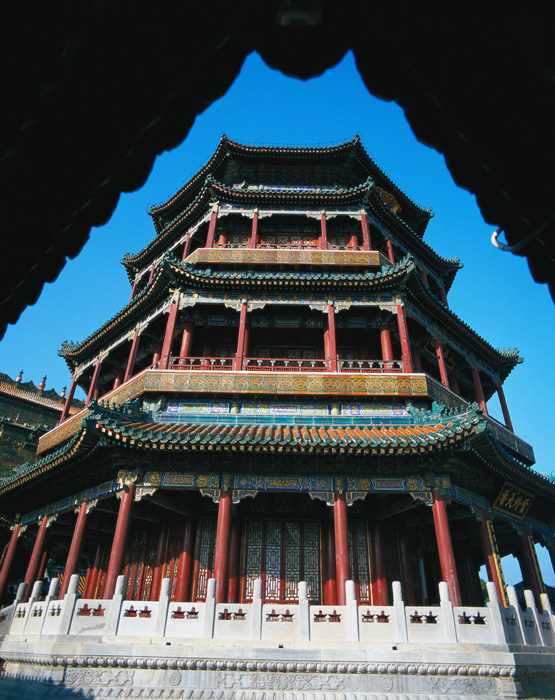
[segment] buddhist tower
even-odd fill
[[[462,263],[439,255],[423,240],[433,212],[416,204],[369,157],[359,139],[323,148],[246,146],[223,136],[208,164],[165,202],[149,209],[156,234],[147,247],[123,259],[131,296],[120,312],[80,343],[62,345],[61,353],[73,377],[60,423],[40,439],[36,462],[0,486],[0,513],[13,529],[0,572],[0,587],[6,587],[22,530],[34,541],[24,583],[0,626],[0,655],[8,665],[14,689],[27,678],[29,662],[41,667],[42,680],[77,678],[75,667],[87,667],[94,678],[129,679],[129,685],[146,684],[140,669],[157,668],[147,687],[184,688],[224,689],[239,699],[240,689],[315,694],[331,691],[361,693],[456,693],[462,697],[518,694],[510,646],[553,648],[555,629],[534,546],[540,543],[555,557],[553,522],[555,482],[533,470],[533,448],[515,434],[501,385],[521,360],[517,351],[499,351],[466,324],[449,305],[448,294]],[[522,610],[503,578],[501,558],[509,553],[519,558],[529,608]],[[64,575],[39,597],[45,558],[52,542],[67,548]],[[545,652],[530,681],[539,697],[554,656]],[[481,658],[479,643],[506,650],[505,661]],[[87,396],[85,409],[71,416],[69,410],[77,385]],[[505,423],[488,415],[488,400],[498,394]],[[488,571],[488,608],[479,577],[481,565]],[[445,667],[434,660],[434,643],[450,659]],[[55,660],[39,646],[48,637]],[[86,678],[74,683],[86,691]]]

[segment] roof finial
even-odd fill
[[[67,388],[67,386],[63,386],[60,396],[60,398],[65,399]]]
[[[44,375],[44,376],[38,388],[40,392],[43,392],[45,388],[46,384],[47,375]]]
[[[16,379],[15,381],[18,383],[20,383],[22,382],[23,370],[20,370],[19,374]]]

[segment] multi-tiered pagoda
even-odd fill
[[[445,605],[484,606],[478,571],[484,565],[502,611],[510,607],[499,557],[515,554],[536,610],[547,605],[534,545],[541,542],[555,558],[553,527],[554,482],[533,470],[533,449],[514,433],[501,385],[520,360],[518,352],[495,349],[448,308],[448,292],[462,263],[438,255],[422,240],[433,213],[416,205],[369,157],[358,138],[327,148],[251,147],[223,138],[208,163],[166,202],[149,210],[157,235],[145,249],[122,260],[132,288],[125,308],[82,342],[61,347],[73,379],[60,424],[40,439],[37,462],[0,487],[0,510],[14,528],[0,575],[0,585],[7,584],[21,529],[36,536],[17,610],[22,610],[42,574],[49,543],[66,544],[68,555],[58,599],[63,601],[76,573],[84,575],[85,616],[118,598],[134,602],[125,613],[127,621],[144,602],[145,617],[163,599],[173,605],[172,620],[206,610],[212,594],[220,618],[237,626],[260,602],[276,630],[309,604],[315,622],[340,622],[352,602],[359,610],[358,629],[386,629],[364,623],[383,622],[402,595],[413,625],[436,622],[426,606]],[[77,385],[88,395],[86,408],[70,418],[68,411]],[[503,412],[504,425],[488,415],[487,401],[497,392]],[[447,584],[441,602],[437,586]]]

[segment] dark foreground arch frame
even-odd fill
[[[309,78],[336,64],[350,48],[354,53],[360,74],[372,94],[401,105],[416,136],[442,153],[457,184],[475,193],[485,220],[504,229],[510,245],[533,236],[517,253],[527,255],[534,280],[548,283],[555,293],[554,172],[550,161],[555,150],[555,93],[553,45],[548,18],[532,6],[502,7],[462,5],[439,14],[419,3],[393,3],[249,0],[207,3],[150,3],[145,6],[99,0],[75,3],[67,1],[33,6],[14,3],[2,10],[2,86],[0,183],[4,256],[0,287],[0,334],[37,298],[45,281],[54,281],[67,258],[77,256],[93,227],[109,220],[121,193],[139,188],[147,178],[156,155],[179,144],[185,138],[196,115],[228,90],[248,52],[258,51],[269,65],[295,77]]]

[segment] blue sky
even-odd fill
[[[47,388],[69,386],[70,376],[63,360],[55,354],[65,339],[81,341],[126,304],[131,290],[120,261],[126,251],[136,253],[154,237],[154,228],[146,211],[150,205],[163,202],[208,160],[223,133],[236,140],[253,144],[327,145],[344,141],[359,133],[366,149],[383,170],[418,204],[435,212],[424,239],[443,257],[459,256],[464,264],[448,297],[452,310],[495,347],[518,347],[526,362],[516,368],[503,386],[516,433],[534,446],[538,471],[551,474],[555,467],[551,449],[552,409],[555,381],[547,362],[554,339],[553,304],[546,286],[534,284],[525,259],[495,249],[489,240],[496,225],[484,223],[473,195],[455,186],[442,155],[416,140],[399,106],[370,96],[358,74],[351,53],[340,64],[319,77],[305,82],[287,77],[266,67],[257,54],[247,57],[243,69],[228,93],[197,118],[186,140],[179,147],[158,157],[146,185],[138,192],[122,195],[115,213],[106,225],[94,230],[79,257],[67,263],[56,282],[46,285],[37,303],[25,311],[16,325],[9,327],[0,345],[0,370],[15,378],[22,368],[25,380],[38,383],[47,374]],[[555,586],[551,564],[542,560],[545,581]],[[502,420],[498,403],[492,399],[489,406],[491,414]]]

